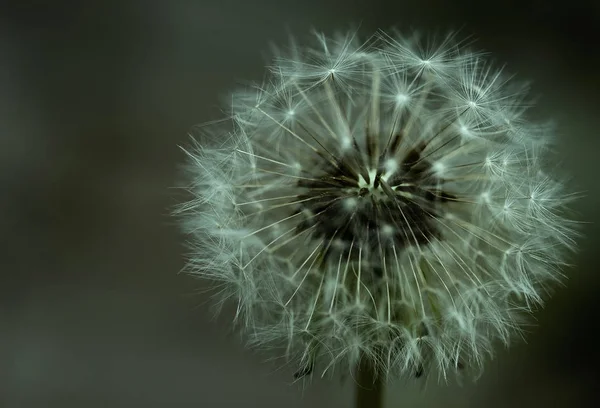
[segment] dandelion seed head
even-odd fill
[[[437,370],[442,379],[466,367],[480,369],[493,352],[495,340],[507,343],[521,331],[522,318],[542,303],[548,284],[561,280],[566,253],[575,248],[576,226],[565,214],[573,198],[548,160],[552,129],[527,121],[526,87],[487,62],[483,54],[463,48],[452,34],[437,43],[421,38],[380,32],[362,44],[353,32],[332,37],[316,33],[313,45],[300,46],[293,40],[289,48],[277,50],[266,82],[232,94],[232,126],[205,127],[188,153],[192,199],[180,207],[184,225],[195,243],[188,267],[191,273],[218,282],[218,304],[231,300],[238,304],[236,318],[255,346],[280,347],[287,358],[298,363],[298,378],[319,368],[322,375],[339,367],[355,367],[361,358],[370,358],[380,373],[418,376]],[[203,136],[213,141],[207,145],[200,141]]]

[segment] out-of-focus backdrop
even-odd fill
[[[293,371],[266,360],[271,356],[245,350],[240,337],[229,329],[230,313],[212,321],[204,284],[180,273],[184,240],[167,212],[176,201],[177,165],[185,158],[176,145],[186,142],[191,125],[220,118],[221,99],[241,79],[261,79],[269,41],[286,42],[287,30],[302,36],[311,26],[329,32],[360,22],[364,34],[393,25],[442,32],[454,28],[477,39],[476,46],[487,50],[519,77],[533,79],[533,93],[540,95],[538,115],[556,118],[561,136],[560,150],[575,187],[588,195],[576,205],[583,219],[589,221],[566,288],[558,288],[525,342],[499,352],[479,382],[461,387],[399,381],[391,384],[387,397],[389,407],[582,407],[595,405],[599,368],[597,248],[599,244],[600,54],[597,35],[600,28],[599,2],[576,0],[561,2],[534,0],[481,1],[405,0],[178,0],[172,1],[112,0],[77,2],[21,1],[4,2],[0,13],[0,408],[50,407],[350,407],[352,398],[352,384],[315,378],[309,386],[290,385]]]

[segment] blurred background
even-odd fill
[[[241,339],[230,328],[228,311],[214,321],[201,283],[177,272],[183,267],[183,238],[167,212],[177,201],[178,164],[185,158],[176,145],[187,142],[187,133],[194,124],[221,118],[221,98],[242,79],[261,79],[269,41],[286,42],[286,30],[302,36],[311,26],[329,32],[360,22],[364,34],[394,25],[404,29],[445,30],[459,29],[477,39],[476,46],[491,52],[522,79],[533,79],[533,93],[541,96],[537,114],[558,121],[564,166],[573,176],[573,186],[588,195],[576,205],[582,219],[589,221],[566,288],[560,288],[546,306],[526,341],[499,352],[477,384],[439,386],[433,381],[418,383],[398,381],[389,385],[388,407],[594,407],[600,360],[598,345],[598,261],[592,257],[599,244],[600,192],[598,177],[600,72],[600,9],[596,0],[546,1],[339,0],[53,1],[4,1],[0,18],[0,408],[35,407],[351,407],[352,384],[314,378],[310,386],[292,385],[292,368],[279,370],[267,355],[245,350]]]

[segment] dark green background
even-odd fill
[[[361,21],[364,34],[391,25],[442,32],[456,27],[478,39],[476,45],[489,51],[522,79],[533,79],[533,93],[542,96],[536,114],[558,120],[564,168],[573,175],[573,189],[586,191],[587,197],[576,204],[583,220],[589,221],[566,288],[559,288],[527,338],[507,351],[501,350],[477,385],[467,384],[462,388],[403,382],[392,383],[388,397],[389,407],[592,407],[598,383],[598,259],[600,117],[600,53],[596,37],[600,27],[599,3],[574,0],[555,4],[547,1],[258,0],[146,1],[125,0],[68,2],[15,1],[0,8],[0,407],[349,407],[352,395],[351,385],[340,386],[337,381],[315,379],[310,387],[289,386],[294,371],[265,361],[270,355],[245,351],[239,338],[229,330],[229,312],[212,322],[203,284],[177,273],[182,266],[182,238],[166,212],[176,201],[177,164],[185,158],[178,148],[192,124],[220,118],[219,101],[240,79],[261,79],[269,40],[285,42],[286,26],[301,36],[312,26],[329,32]]]

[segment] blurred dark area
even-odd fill
[[[11,1],[0,6],[0,408],[37,407],[350,407],[353,385],[315,377],[310,385],[292,385],[293,367],[281,367],[266,354],[249,351],[230,326],[231,314],[226,311],[214,321],[203,283],[181,274],[185,241],[168,211],[182,197],[175,188],[184,156],[177,146],[186,143],[192,125],[222,117],[222,99],[241,80],[262,78],[268,42],[287,42],[287,31],[303,36],[312,26],[329,33],[359,23],[364,34],[387,27],[442,32],[455,28],[477,40],[475,45],[486,50],[521,78],[533,80],[533,93],[541,97],[535,114],[557,120],[564,170],[573,175],[573,187],[587,195],[576,204],[580,219],[588,222],[565,287],[557,289],[525,341],[499,352],[479,381],[459,386],[399,381],[389,384],[388,407],[595,407],[600,359],[596,329],[600,283],[595,252],[599,245],[600,193],[598,161],[600,118],[600,2],[592,1],[551,2],[540,0],[509,1],[375,0],[225,0],[173,1],[110,0],[104,1]]]

